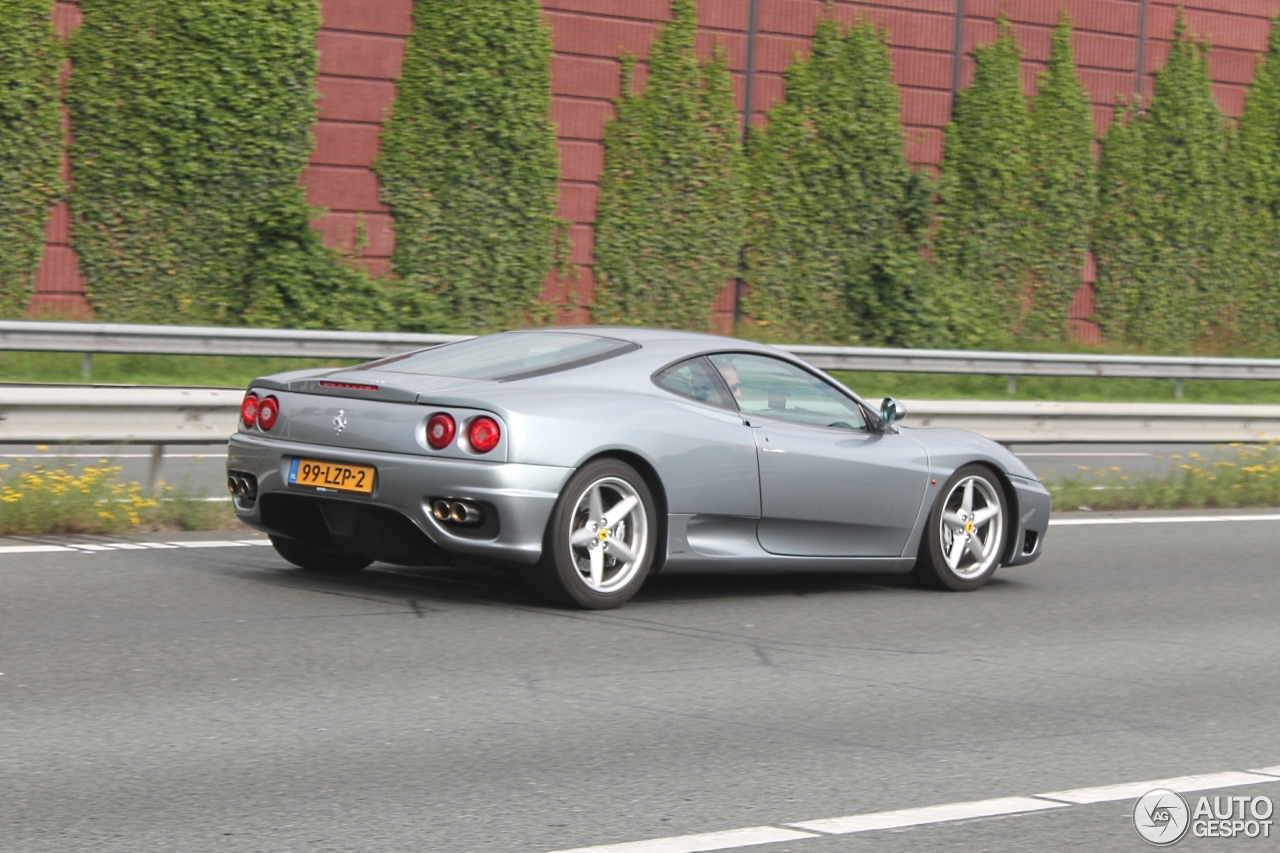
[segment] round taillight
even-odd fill
[[[248,393],[242,402],[241,413],[242,422],[246,428],[252,428],[255,424],[258,416],[259,400],[256,394]]]
[[[496,447],[500,438],[500,428],[494,419],[482,416],[474,419],[471,423],[468,437],[472,448],[479,453],[487,453]]]
[[[279,414],[279,405],[278,400],[272,396],[264,399],[258,406],[257,420],[259,428],[265,431],[270,431],[276,422]]]
[[[456,425],[454,420],[450,415],[443,413],[438,413],[431,416],[426,426],[427,441],[432,448],[438,450],[447,447],[454,439],[456,432]]]

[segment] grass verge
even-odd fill
[[[1054,509],[1061,511],[1077,510],[1122,510],[1280,507],[1280,443],[1257,446],[1235,446],[1237,459],[1206,460],[1196,452],[1187,453],[1187,462],[1171,475],[1138,476],[1101,470],[1084,477],[1046,484],[1054,498]]]
[[[0,536],[66,534],[112,534],[171,530],[192,531],[229,529],[238,526],[230,502],[204,500],[184,495],[167,484],[159,484],[154,493],[148,493],[138,482],[125,482],[120,479],[121,468],[107,465],[78,467],[72,462],[61,467],[49,468],[38,464],[29,469],[8,474],[9,465],[0,466]]]

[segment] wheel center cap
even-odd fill
[[[603,543],[608,539],[609,535],[608,530],[603,527],[597,534],[599,541]]]
[[[976,528],[972,520],[965,521],[965,533],[971,535],[975,532]]]

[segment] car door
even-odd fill
[[[888,557],[901,555],[914,527],[928,483],[928,457],[922,445],[903,433],[870,431],[861,405],[831,383],[788,361],[758,354],[724,353],[709,357],[730,388],[756,439],[761,489],[761,515],[757,536],[763,549],[775,554],[801,556]]]

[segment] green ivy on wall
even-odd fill
[[[946,129],[935,253],[942,263],[945,282],[940,305],[957,344],[969,347],[990,347],[1009,343],[1016,337],[1023,310],[1023,297],[1031,258],[1032,204],[1028,117],[1021,76],[1021,56],[1011,24],[1001,19],[997,41],[974,51],[976,65],[972,87],[959,93],[953,119]]]
[[[1239,265],[1234,228],[1239,211],[1227,180],[1228,136],[1223,117],[1214,102],[1207,60],[1208,45],[1187,38],[1183,21],[1179,18],[1167,65],[1156,74],[1154,95],[1149,109],[1139,118],[1116,124],[1104,143],[1103,203],[1097,235],[1099,313],[1106,333],[1114,341],[1152,352],[1183,352],[1210,346],[1238,319]],[[1117,163],[1121,156],[1134,159],[1132,163]]]
[[[1032,208],[1030,267],[1030,286],[1018,335],[1025,340],[1068,341],[1068,311],[1074,295],[1079,289],[1097,202],[1097,175],[1094,158],[1095,134],[1091,107],[1084,88],[1076,74],[1071,44],[1072,29],[1065,15],[1053,35],[1047,71],[1039,75],[1036,95],[1030,103],[1028,142]]]
[[[605,160],[596,225],[594,316],[598,322],[700,329],[710,328],[715,297],[736,271],[744,227],[737,122],[727,61],[719,50],[713,61],[702,65],[695,55],[696,13],[694,0],[672,0],[672,21],[663,28],[650,49],[646,90],[638,95],[632,91],[634,58],[625,57],[617,116],[605,127]]]
[[[393,266],[401,280],[398,324],[411,329],[483,332],[527,324],[530,318],[541,319],[536,303],[552,261],[557,224],[555,212],[559,164],[551,108],[550,73],[551,39],[536,0],[432,0],[415,5],[415,29],[408,41],[398,97],[384,129],[383,152],[375,166],[383,185],[382,196],[394,213],[397,235]]]
[[[297,181],[312,149],[311,127],[316,117],[317,34],[320,23],[318,0],[82,0],[83,25],[70,43],[74,69],[67,94],[76,134],[73,149],[73,237],[87,281],[89,298],[102,320],[324,327],[372,327],[389,322],[380,291],[362,272],[342,266],[308,224],[312,215]]]
[[[1260,61],[1248,93],[1235,148],[1231,172],[1233,192],[1243,205],[1247,216],[1240,220],[1240,232],[1237,236],[1245,269],[1241,298],[1242,306],[1238,329],[1241,338],[1255,349],[1275,351],[1280,347],[1280,24],[1279,18],[1272,21],[1268,52]]]
[[[33,290],[34,275],[44,244],[45,228],[51,207],[61,196],[62,131],[58,95],[58,81],[64,53],[54,38],[50,0],[0,0],[0,317],[16,317],[22,313]]]
[[[786,101],[770,111],[768,130],[751,132],[748,172],[747,313],[755,324],[752,334],[769,339],[812,342],[894,344],[911,342],[921,332],[923,258],[921,254],[931,194],[926,180],[907,166],[897,87],[891,82],[892,66],[886,42],[870,22],[858,22],[842,36],[837,22],[828,16],[819,21],[809,57],[795,60],[786,75]]]

